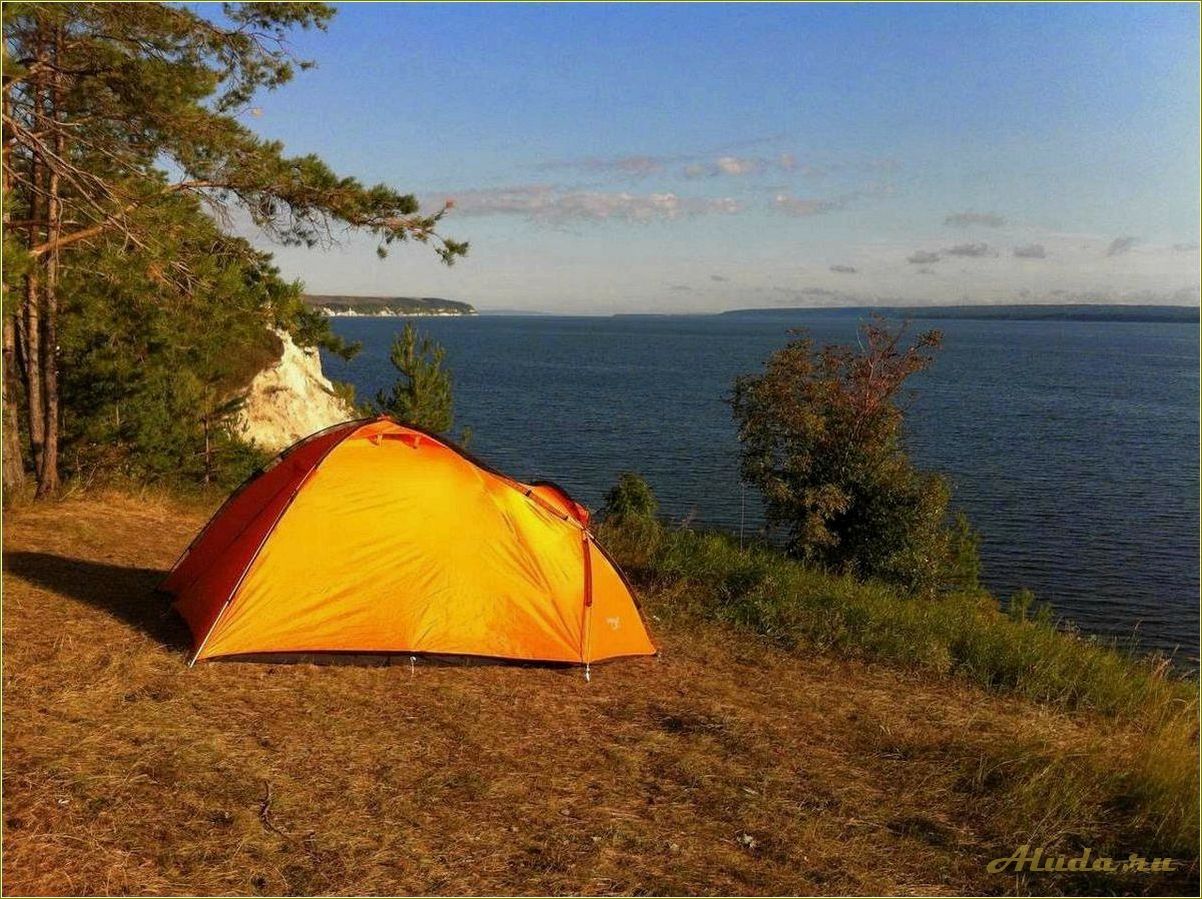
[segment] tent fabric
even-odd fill
[[[528,485],[507,478],[432,435],[383,417],[336,426],[298,443],[228,500],[163,582],[193,634],[196,660],[244,654],[345,652],[458,654],[521,660],[583,663],[655,652],[627,583],[588,531],[588,512],[557,486],[544,482]]]

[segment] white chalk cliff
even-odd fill
[[[258,374],[249,385],[246,404],[239,414],[235,426],[242,438],[267,450],[278,451],[290,445],[302,437],[329,426],[356,417],[355,411],[335,394],[332,384],[323,374],[317,348],[299,348],[287,333],[277,332],[283,345],[282,354],[276,363]]]

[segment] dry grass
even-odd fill
[[[4,890],[6,894],[151,893],[781,893],[936,894],[1097,890],[1197,893],[1197,870],[1087,882],[1053,874],[1030,882],[984,872],[986,861],[1026,841],[1071,848],[1142,832],[1111,802],[1081,796],[1073,816],[1040,817],[1039,790],[1053,791],[1080,766],[1136,766],[1144,749],[1122,722],[1001,696],[959,681],[826,656],[805,657],[720,627],[651,621],[662,657],[600,666],[588,685],[576,670],[507,666],[330,667],[221,663],[186,668],[186,631],[150,590],[202,521],[164,498],[110,496],[14,510],[6,515],[4,599]]]

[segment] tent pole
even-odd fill
[[[582,627],[582,660],[585,666],[584,676],[586,683],[591,682],[591,672],[590,668],[591,654],[591,616],[593,601],[593,582],[591,556],[591,535],[587,529],[582,529],[582,538],[584,578],[584,603]]]

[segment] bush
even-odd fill
[[[633,472],[621,472],[614,486],[606,494],[603,507],[598,514],[598,534],[603,543],[613,552],[618,553],[624,558],[626,567],[633,572],[645,572],[659,548],[662,528],[657,518],[658,503],[651,488],[643,478]]]
[[[638,519],[655,519],[658,513],[658,502],[651,488],[641,476],[632,472],[621,472],[614,486],[607,492],[600,515],[605,519],[621,520]]]
[[[1030,591],[1019,591],[1003,612],[995,598],[979,589],[949,591],[919,603],[898,586],[811,567],[765,544],[741,547],[736,537],[721,533],[666,527],[644,513],[657,507],[648,485],[635,475],[623,475],[602,509],[599,537],[617,561],[658,593],[686,603],[699,617],[738,625],[788,647],[805,645],[942,673],[956,673],[982,685],[1069,707],[1083,707],[1110,714],[1156,715],[1193,695],[1187,684],[1166,676],[1162,665],[1125,654],[1113,646],[1056,628],[1049,607],[1038,605]]]
[[[63,269],[59,346],[63,469],[68,478],[87,484],[114,479],[184,487],[206,483],[232,488],[267,456],[241,442],[233,426],[234,411],[254,376],[280,358],[282,343],[272,328],[283,328],[318,340],[321,323],[305,316],[298,285],[284,282],[266,254],[256,252],[243,240],[224,235],[194,201],[180,198],[137,213],[141,226],[160,235],[154,248],[130,246],[118,238],[100,239],[76,250],[76,264]]]
[[[741,445],[741,473],[747,483],[759,489],[769,526],[785,528],[787,552],[804,561],[861,577],[882,579],[927,595],[944,586],[976,587],[976,538],[962,517],[950,529],[947,522],[950,490],[943,478],[914,469],[904,449],[903,414],[896,400],[907,378],[929,367],[942,336],[936,330],[922,334],[909,348],[899,348],[906,327],[890,331],[879,317],[860,328],[862,349],[830,345],[819,350],[803,332],[768,359],[763,373],[736,379],[731,403]]]

